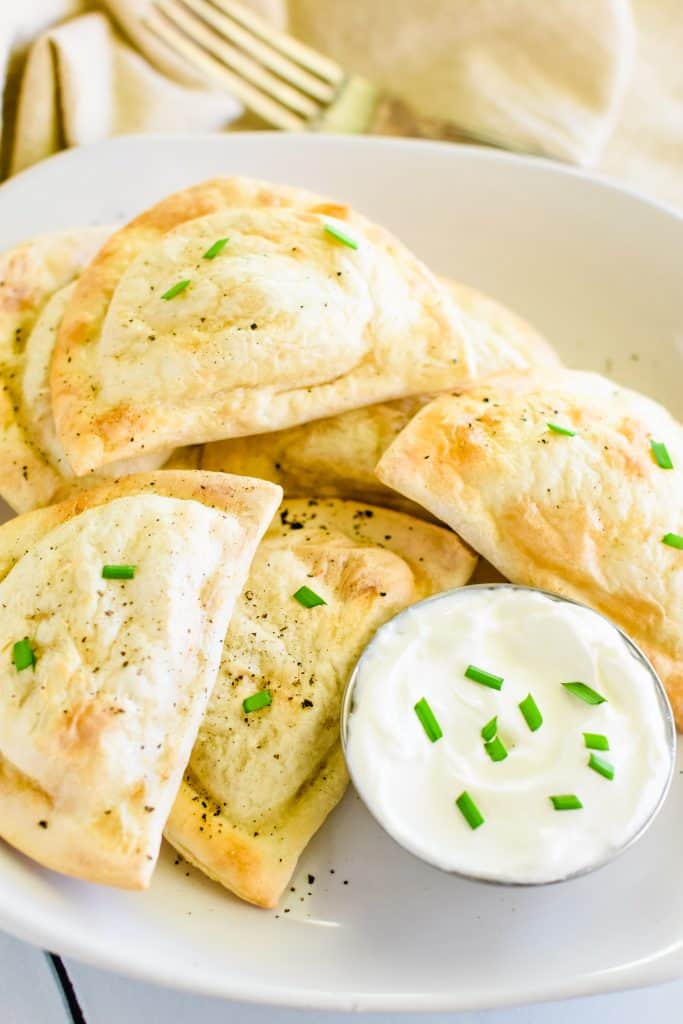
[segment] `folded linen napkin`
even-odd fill
[[[210,131],[222,129],[240,113],[239,104],[226,94],[203,89],[164,74],[122,39],[106,15],[92,12],[62,23],[41,34],[30,49],[23,73],[17,106],[8,172],[14,173],[63,148],[101,140],[112,135],[149,131]]]
[[[425,0],[373,0],[371,7],[362,0],[347,0],[342,4],[313,0],[289,0],[290,27],[293,33],[337,59],[346,68],[372,77],[424,113],[439,117],[524,150],[539,151],[581,164],[593,162],[609,133],[633,65],[633,30],[628,4],[618,0]]]

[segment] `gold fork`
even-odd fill
[[[275,29],[265,20],[235,0],[153,0],[142,19],[146,28],[211,83],[229,92],[269,125],[286,130],[405,135],[469,142],[507,148],[499,142],[456,125],[417,115],[403,101],[385,94],[370,81],[360,76],[347,74],[338,64],[292,37]]]

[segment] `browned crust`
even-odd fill
[[[51,385],[57,431],[77,472],[81,471],[78,447],[69,443],[76,440],[68,435],[72,416],[88,396],[75,392],[69,366],[80,348],[93,344],[119,279],[129,264],[143,249],[180,224],[232,206],[252,205],[276,207],[317,204],[320,212],[333,210],[338,217],[345,208],[326,203],[321,197],[303,190],[235,177],[212,179],[170,195],[140,215],[110,237],[79,282],[56,342],[52,368]],[[122,412],[109,423],[110,428],[126,434],[137,425],[131,415]]]
[[[0,579],[4,578],[13,564],[50,530],[87,510],[120,498],[145,493],[195,500],[210,507],[233,512],[243,522],[247,535],[253,530],[260,529],[265,515],[267,526],[281,498],[281,489],[276,485],[259,479],[207,471],[160,470],[152,473],[132,475],[104,482],[88,489],[75,491],[59,503],[11,519],[0,528]]]
[[[662,535],[683,525],[683,488],[679,468],[664,472],[656,466],[650,451],[650,438],[664,436],[673,450],[683,450],[683,428],[658,404],[603,380],[598,393],[592,392],[600,377],[575,371],[559,370],[500,378],[463,395],[440,397],[421,410],[384,454],[376,469],[380,480],[421,504],[455,530],[512,582],[543,588],[590,605],[623,627],[651,658],[666,687],[680,730],[683,726],[683,657],[682,626],[683,562],[680,553],[661,543]],[[556,436],[527,442],[539,409],[546,409],[542,421],[569,416],[586,454],[567,457],[568,448],[555,449],[555,460],[545,456]],[[589,470],[582,476],[583,457]]]
[[[209,796],[206,800],[190,774],[184,779],[167,823],[164,834],[174,847],[191,863],[246,901],[265,908],[275,907],[291,877],[302,851],[343,796],[349,780],[341,747],[337,742],[313,775],[304,793],[298,795],[289,812],[286,827],[277,833],[277,838],[265,840],[258,846],[244,830],[232,825]],[[210,812],[206,813],[202,801],[209,804]]]
[[[344,793],[348,778],[336,732],[332,744],[320,761],[312,762],[305,787],[284,806],[258,822],[258,832],[230,820],[217,796],[205,790],[192,772],[192,758],[165,830],[166,837],[189,861],[242,898],[259,906],[272,907],[277,903],[289,881],[304,848]],[[445,589],[465,585],[475,568],[476,558],[451,531],[391,510],[353,501],[299,498],[286,500],[266,539],[281,541],[295,550],[298,544],[305,548],[331,533],[347,536],[355,547],[383,548],[400,557],[413,574],[408,588],[394,604],[393,609]],[[363,643],[358,634],[370,636],[366,616],[382,590],[392,591],[391,577],[381,572],[364,580],[365,612],[353,635],[339,631],[335,657],[347,659],[349,670]],[[355,596],[351,576],[337,594],[342,608]]]
[[[294,389],[275,396],[264,421],[251,411],[244,419],[229,405],[229,396],[219,396],[211,410],[212,426],[198,425],[199,413],[195,406],[180,409],[172,419],[164,409],[154,411],[135,399],[93,412],[91,385],[97,386],[97,377],[89,377],[88,350],[97,344],[101,326],[121,275],[142,250],[182,223],[229,207],[298,207],[303,213],[332,215],[358,225],[369,239],[400,264],[407,284],[421,300],[431,342],[449,338],[461,344],[460,324],[432,274],[389,233],[341,204],[332,202],[302,190],[237,178],[211,180],[170,196],[113,234],[79,281],[59,332],[52,365],[51,388],[57,433],[75,472],[80,475],[113,461],[140,453],[142,436],[154,432],[154,447],[172,447],[275,429],[287,423],[271,422],[270,415],[279,397],[286,406],[277,413],[281,420],[301,422],[366,404],[376,399],[398,397],[411,393],[410,383],[398,378],[376,384],[382,372],[371,362],[356,379],[351,373],[340,378],[344,385],[334,382],[309,389]],[[456,375],[466,374],[466,362]]]
[[[72,281],[96,249],[104,240],[109,228],[83,228],[38,237],[16,247],[0,256],[0,495],[19,513],[50,501],[62,478],[31,439],[30,424],[22,423],[21,402],[23,352],[29,335],[41,311],[54,293]]]
[[[379,481],[373,470],[383,452],[418,411],[435,396],[426,394],[376,404],[273,432],[209,443],[200,447],[198,466],[208,469],[253,475],[279,483],[288,497],[314,493],[319,497],[337,497],[377,503],[424,518],[426,511]],[[559,359],[548,341],[521,317],[483,293],[460,283],[441,277],[442,283],[460,309],[492,331],[501,335],[530,366],[559,366]]]
[[[148,886],[156,863],[164,821],[160,815],[150,815],[145,822],[147,833],[141,832],[134,847],[117,845],[123,842],[115,815],[99,820],[89,829],[68,817],[55,814],[50,795],[0,755],[0,835],[17,849],[53,870],[93,882],[131,889],[142,889]],[[160,471],[122,478],[76,494],[57,505],[35,511],[11,520],[0,528],[0,579],[4,578],[18,559],[52,529],[87,510],[120,498],[149,493],[195,501],[238,515],[244,530],[244,550],[253,552],[280,501],[281,491],[274,485],[263,481],[202,472]],[[169,774],[179,769],[169,765]],[[40,823],[49,821],[49,829]]]

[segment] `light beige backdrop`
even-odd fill
[[[683,7],[681,0],[247,0],[250,6],[354,71],[368,75],[422,111],[506,140],[512,148],[539,150],[563,160],[598,169],[663,200],[683,205]],[[0,7],[0,83],[4,84],[2,154],[4,173],[14,173],[66,146],[78,145],[121,133],[144,131],[212,131],[241,125],[238,102],[205,86],[140,26],[139,17],[150,0],[2,0]]]

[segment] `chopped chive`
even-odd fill
[[[13,644],[12,658],[15,668],[20,671],[35,665],[37,659],[35,653],[29,640],[25,638]]]
[[[186,289],[190,284],[190,279],[183,279],[172,286],[165,292],[161,295],[161,299],[166,300],[171,300]]]
[[[354,250],[358,250],[358,243],[351,237],[334,225],[327,223],[324,226],[325,232],[338,241]]]
[[[671,547],[678,549],[683,550],[683,536],[673,533],[667,533],[662,538],[663,543]]]
[[[470,826],[473,831],[484,823],[485,819],[467,791],[463,791],[455,801],[456,805]]]
[[[672,469],[674,468],[672,460],[665,443],[651,440],[650,445],[654,459],[660,468],[665,469]]]
[[[469,665],[464,673],[465,677],[488,687],[498,690],[502,688],[504,678],[492,674],[473,665]]]
[[[420,721],[427,736],[433,744],[444,735],[442,730],[427,700],[423,696],[414,706],[415,713]]]
[[[583,732],[585,747],[589,749],[601,750],[604,751],[609,750],[609,745],[608,738],[602,734],[596,734]]]
[[[570,429],[557,424],[551,422],[547,422],[547,426],[549,430],[560,435],[574,437],[572,436],[576,436],[576,432]]]
[[[265,689],[246,698],[243,702],[243,709],[246,714],[256,711],[271,705],[272,701],[271,693],[269,689]]]
[[[588,763],[589,767],[607,779],[611,781],[614,779],[615,769],[611,763],[600,757],[594,754],[591,754]]]
[[[307,608],[311,608],[322,605],[326,605],[326,601],[312,590],[304,585],[297,590],[292,596],[303,606]]]
[[[529,693],[525,699],[518,705],[521,712],[531,732],[536,731],[543,723],[543,717],[531,693]]]
[[[497,731],[497,716],[494,716],[489,722],[485,724],[481,730],[481,735],[484,740],[488,742],[495,738]]]
[[[485,751],[493,762],[498,762],[507,758],[508,754],[509,753],[498,735],[494,739],[484,744]]]
[[[573,794],[550,796],[549,798],[553,804],[555,810],[560,811],[582,809],[583,805],[577,796]]]
[[[101,574],[104,579],[126,580],[135,578],[136,569],[136,565],[103,565]]]
[[[210,246],[203,255],[202,258],[208,260],[213,260],[223,249],[230,239],[227,236],[219,239]]]
[[[583,682],[570,682],[562,684],[565,689],[588,704],[593,705],[598,705],[607,701],[603,696]]]

